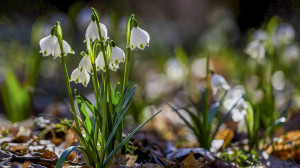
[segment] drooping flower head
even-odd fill
[[[70,81],[74,81],[76,83],[80,83],[84,85],[86,87],[88,84],[90,80],[90,76],[88,72],[86,72],[88,71],[84,69],[81,71],[78,69],[80,68],[76,68],[76,69],[72,71],[74,72],[72,72]]]
[[[277,46],[289,44],[294,40],[296,34],[294,29],[291,25],[283,23],[281,24],[279,24],[276,29],[272,38],[272,41],[275,46]]]
[[[103,70],[105,73],[105,63],[104,56],[102,52],[103,51],[100,51],[96,59],[96,70],[98,71]]]
[[[85,35],[85,40],[91,40],[89,41],[94,42],[97,38],[100,41],[98,30],[98,27],[96,21],[91,21],[91,22],[87,28]],[[104,24],[100,23],[99,22],[100,32],[101,30],[101,35],[104,40],[107,40],[108,39],[108,35],[106,26]]]
[[[213,74],[211,78],[211,83],[213,94],[215,95],[219,89],[228,90],[230,89],[230,87],[227,83],[227,82],[224,78],[223,76],[217,74]]]
[[[111,53],[110,62],[111,62],[117,65],[122,62],[125,62],[125,55],[124,51],[120,48],[116,46],[115,46],[111,48]]]
[[[149,46],[150,38],[149,33],[144,30],[138,27],[137,28],[137,23],[135,19],[133,19],[133,26],[134,26],[131,31],[130,42],[130,46],[131,50],[135,49],[136,47],[142,50],[147,46]]]
[[[60,57],[61,57],[62,54],[61,51],[58,39],[55,34],[56,34],[56,26],[53,26],[52,30],[51,31],[51,35],[48,36],[41,39],[39,43],[40,43],[40,47],[41,49],[40,53],[44,54],[42,55],[44,56],[48,56],[52,54],[55,57],[53,58]],[[63,55],[66,56],[68,53],[75,54],[75,53],[71,48],[69,44],[64,40],[62,40],[62,44],[64,52],[63,51]]]
[[[106,40],[108,39],[108,35],[106,26],[103,24],[99,22],[99,17],[97,12],[96,9],[92,8],[92,20],[88,27],[86,31],[85,37],[85,41],[87,40],[91,40],[89,41],[94,42],[97,38],[100,42],[102,40]],[[99,27],[101,35],[101,39],[100,40],[98,28]]]
[[[247,112],[246,113],[247,104],[244,98],[243,99],[244,90],[243,88],[239,86],[236,86],[230,90],[229,91],[223,103],[223,105],[227,111],[232,110],[231,112],[232,120],[235,122],[239,122],[243,119]]]
[[[93,69],[90,57],[88,56],[90,55],[85,54],[85,55],[81,60],[79,64],[79,70],[81,71],[85,69],[86,70],[90,73],[93,73]]]
[[[255,40],[251,42],[247,45],[245,52],[247,52],[245,53],[249,55],[254,59],[263,59],[265,56],[265,45],[264,47],[263,41],[259,40]]]

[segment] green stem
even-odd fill
[[[123,84],[123,93],[125,89],[125,88],[127,84],[129,75],[130,59],[130,42],[131,30],[132,24],[131,26],[131,21],[134,17],[133,13],[128,20],[127,23],[126,30],[127,34],[126,49],[125,64],[125,68]]]
[[[62,40],[59,40],[59,44],[61,51],[62,65],[64,70],[64,74],[67,88],[69,99],[71,107],[71,111],[73,115],[75,123],[77,128],[80,129],[80,127],[78,119],[75,108],[72,92],[70,84],[69,77],[66,64],[64,56],[64,52],[62,42]]]

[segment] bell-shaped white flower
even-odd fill
[[[93,69],[90,57],[88,56],[90,55],[85,55],[82,59],[79,64],[79,70],[81,71],[85,69],[86,70],[90,73],[93,73]]]
[[[79,68],[76,68],[76,70],[75,68],[71,74],[70,81],[74,81],[76,83],[80,82],[79,81]]]
[[[125,55],[124,51],[120,48],[116,46],[114,47],[112,47],[111,50],[111,55],[110,62],[115,64],[116,65],[117,65],[121,62],[125,62]]]
[[[296,34],[294,29],[291,25],[282,23],[283,24],[278,25],[272,38],[272,41],[275,46],[285,45],[291,43],[294,39]]]
[[[62,55],[61,51],[57,37],[54,35],[50,35],[46,37],[45,37],[40,40],[40,45],[41,49],[40,53],[44,54],[42,55],[45,56],[49,56],[51,54],[55,57],[53,58],[59,57]],[[64,52],[63,54],[65,57],[68,53],[75,54],[75,53],[71,48],[69,44],[64,40],[63,41],[63,48]]]
[[[256,30],[252,35],[251,39],[252,41],[256,40],[260,40],[264,41],[267,40],[268,35],[267,34],[264,30],[260,29]]]
[[[138,27],[134,28],[131,30],[130,45],[131,50],[135,49],[136,47],[142,50],[147,46],[149,46],[150,38],[149,33],[144,30]]]
[[[253,58],[256,59],[263,59],[265,56],[265,47],[262,41],[260,40],[255,40],[253,41],[248,44],[245,52]]]
[[[232,110],[231,112],[232,120],[235,122],[239,122],[243,119],[246,114],[247,103],[246,102],[244,98],[242,98],[244,91],[244,89],[238,86],[236,86],[228,92],[226,97],[223,103],[223,105],[227,111]]]
[[[80,68],[77,68],[72,72],[70,81],[74,81],[76,83],[80,83],[84,85],[86,87],[90,80],[90,76],[88,72],[86,72],[88,71],[84,69],[81,71],[78,69]]]
[[[227,82],[224,78],[223,76],[215,74],[213,74],[211,78],[211,84],[214,96],[217,93],[218,89],[229,90],[230,88],[230,87],[227,83]]]
[[[91,40],[89,41],[93,42],[97,39],[100,40],[99,36],[98,31],[97,23],[94,21],[92,21],[89,25],[86,31],[85,38],[85,40]],[[106,26],[104,24],[100,23],[99,23],[101,32],[101,36],[105,39],[104,40],[108,39],[108,35]]]
[[[114,62],[110,62],[109,67],[112,71],[116,71],[120,68],[119,67],[118,65],[113,63]]]
[[[103,70],[105,73],[105,63],[104,56],[101,50],[96,59],[96,70],[98,71]]]

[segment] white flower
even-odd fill
[[[255,40],[251,42],[247,45],[246,50],[245,52],[253,58],[256,59],[261,59],[265,57],[265,49],[264,45],[261,40]]]
[[[93,69],[90,57],[88,56],[90,55],[85,55],[82,59],[79,64],[79,70],[81,71],[85,69],[86,70],[90,73],[93,73]]]
[[[300,53],[300,49],[298,44],[293,44],[286,46],[283,51],[283,54],[285,61],[290,62],[297,61],[298,57],[299,59]]]
[[[81,71],[80,72],[79,68],[77,68],[72,72],[71,77],[71,79],[70,80],[75,82],[76,83],[81,83],[86,87],[89,82],[90,78],[90,76],[88,72],[84,69]]]
[[[235,108],[236,109],[233,109],[231,113],[232,116],[232,120],[235,122],[240,122],[242,119],[243,121],[243,119],[246,114],[246,110],[242,109],[244,110],[239,110]]]
[[[280,24],[276,29],[274,34],[272,38],[273,43],[275,46],[288,44],[292,42],[294,40],[295,36],[295,31],[291,25],[287,24]]]
[[[227,111],[231,110],[232,109],[231,113],[232,119],[234,122],[238,122],[242,120],[246,114],[246,111],[247,105],[246,101],[242,98],[244,90],[241,88],[237,86],[235,87],[229,91],[223,103],[223,105]]]
[[[44,57],[45,56],[49,56],[51,54],[55,57],[53,58],[59,57],[61,56],[61,52],[58,40],[56,36],[54,35],[50,35],[46,37],[45,37],[40,40],[40,45],[41,49],[40,53],[42,53]],[[69,44],[64,40],[63,39],[63,45],[64,53],[65,57],[68,53],[74,54],[75,53],[71,48]]]
[[[96,59],[96,70],[98,71],[103,70],[105,73],[105,63],[104,56],[101,50]]]
[[[130,45],[131,50],[135,49],[136,47],[142,50],[146,47],[144,46],[149,46],[150,37],[148,33],[144,30],[138,27],[136,29],[135,27],[131,30]]]
[[[124,51],[120,48],[116,46],[114,47],[112,47],[111,50],[111,55],[110,62],[115,64],[116,65],[117,65],[121,62],[125,62],[125,55]]]
[[[90,39],[92,43],[93,42],[97,39],[100,40],[99,36],[98,31],[97,23],[93,21],[89,24],[89,25],[86,31],[85,38],[86,40]],[[107,29],[105,25],[101,23],[99,23],[101,32],[101,36],[105,39],[104,40],[108,39],[108,36]]]
[[[227,83],[227,82],[224,78],[223,76],[215,74],[213,74],[211,78],[211,84],[214,96],[216,94],[219,88],[223,89],[224,90],[229,90],[230,88],[230,87]]]
[[[253,33],[253,34],[251,38],[253,40],[263,40],[261,41],[267,40],[267,34],[264,30],[260,29],[259,29],[257,30]]]
[[[117,65],[112,62],[110,62],[109,67],[112,71],[117,71],[118,68],[119,70],[119,66]]]

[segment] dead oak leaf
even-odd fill
[[[201,163],[195,159],[194,154],[195,153],[191,150],[189,155],[181,162],[182,166],[182,168],[201,168]]]

